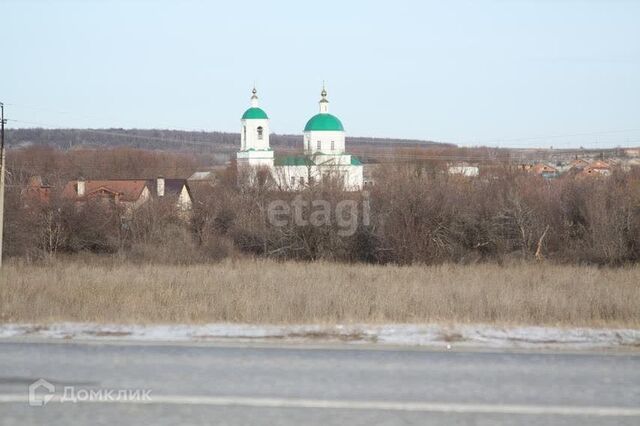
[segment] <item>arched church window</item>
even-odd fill
[[[257,129],[258,139],[261,140],[263,139],[263,127],[261,126],[260,125]]]
[[[332,151],[335,150],[335,141],[331,141],[331,149]]]
[[[242,146],[246,145],[246,126],[247,125],[243,126],[243,143],[244,145]]]
[[[321,141],[318,140],[317,143],[317,150],[321,150]]]

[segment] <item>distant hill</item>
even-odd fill
[[[23,129],[6,129],[6,140],[8,147],[13,148],[36,146],[56,147],[65,151],[83,148],[96,148],[125,147],[178,153],[196,156],[201,165],[224,164],[234,158],[234,153],[238,150],[240,137],[239,133],[148,129],[124,129],[118,128],[96,129],[59,129],[25,128]],[[493,161],[497,159],[508,159],[516,163],[546,162],[557,164],[577,158],[620,158],[629,156],[626,149],[620,148],[596,149],[546,149],[524,148],[460,147],[453,144],[441,143],[431,141],[390,138],[347,137],[348,150],[366,163],[372,163],[388,161],[410,161],[425,160],[441,162],[467,161],[472,162]],[[302,136],[271,134],[271,145],[277,153],[283,154],[300,152],[302,148]]]
[[[124,146],[147,149],[154,149],[201,153],[228,153],[235,152],[239,147],[240,133],[192,131],[149,129],[120,129],[116,128],[102,129],[58,129],[26,128],[24,129],[6,129],[6,139],[9,147],[15,147],[39,145],[54,146],[63,149],[72,149],[76,147],[105,147]],[[430,146],[447,147],[456,147],[451,144],[443,144],[430,141],[384,138],[347,137],[347,143],[352,146],[407,147],[426,147]],[[271,134],[271,145],[275,148],[291,149],[302,146],[302,135],[283,135]]]

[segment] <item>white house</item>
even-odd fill
[[[253,176],[258,169],[268,170],[276,185],[284,190],[297,190],[329,179],[340,182],[346,190],[360,190],[363,186],[363,166],[359,159],[346,151],[344,126],[337,117],[329,113],[329,103],[326,90],[322,88],[319,113],[309,119],[304,129],[302,155],[280,157],[276,158],[269,144],[269,117],[258,105],[258,98],[254,87],[251,98],[251,107],[245,111],[241,119],[241,144],[237,157],[238,168]]]
[[[475,165],[471,165],[466,163],[461,163],[457,164],[449,164],[447,171],[449,175],[459,175],[467,177],[477,177],[479,174],[479,167]]]

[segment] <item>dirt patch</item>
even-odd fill
[[[460,333],[452,332],[442,332],[440,336],[440,340],[450,343],[453,342],[461,342],[465,340],[465,339]]]
[[[347,342],[362,341],[373,342],[377,342],[377,337],[359,332],[345,333],[341,333],[330,330],[322,331],[292,332],[282,335],[278,334],[272,335],[255,336],[237,335],[212,335],[204,334],[191,336],[194,338],[203,340],[210,339],[235,339],[250,340],[255,339],[264,340],[262,339],[271,340],[298,339],[326,341],[329,340]]]
[[[47,326],[43,326],[37,325],[39,326],[33,326],[28,328],[25,332],[25,334],[33,334],[48,330],[48,328]]]
[[[133,333],[130,332],[124,331],[91,331],[86,333],[97,337],[120,337],[129,336]]]
[[[314,331],[295,333],[289,333],[285,336],[288,338],[299,338],[315,340],[336,340],[348,342],[357,341],[364,341],[375,342],[378,338],[360,332],[344,333],[338,333],[328,330],[326,331]]]
[[[197,339],[203,340],[210,339],[226,339],[241,340],[264,339],[281,339],[285,336],[277,335],[251,336],[245,335],[218,335],[200,334],[191,336],[192,338]]]

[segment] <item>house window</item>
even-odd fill
[[[318,140],[317,143],[317,150],[321,150],[321,141]]]
[[[333,141],[331,141],[331,149],[332,151],[335,150],[335,142]]]
[[[263,127],[261,126],[260,125],[257,129],[258,140],[262,140],[263,138]]]

